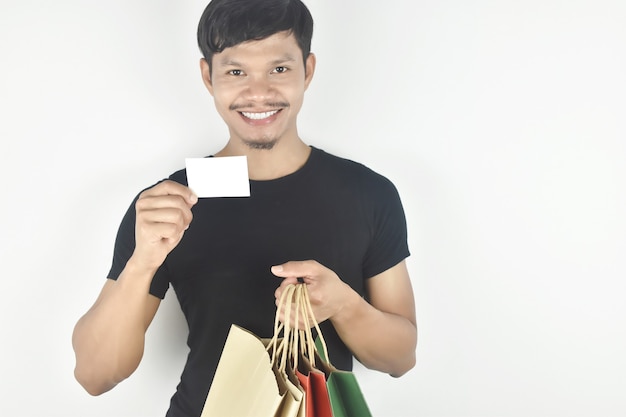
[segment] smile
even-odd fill
[[[249,119],[256,120],[262,120],[270,117],[276,114],[280,110],[273,110],[275,111],[262,112],[258,113],[260,112],[254,113],[256,112],[241,112],[241,114],[245,117]]]

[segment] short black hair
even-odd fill
[[[198,45],[210,68],[212,68],[212,58],[215,53],[219,53],[228,48],[250,40],[261,40],[280,32],[287,31],[294,35],[302,53],[305,62],[310,53],[313,30],[313,19],[307,7],[299,0],[212,0],[205,9],[200,19],[197,34]]]

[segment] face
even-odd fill
[[[214,99],[217,110],[228,126],[232,141],[254,149],[271,149],[278,141],[298,140],[296,123],[297,115],[302,105],[304,93],[312,78],[316,59],[312,53],[304,63],[302,57],[302,53],[293,35],[286,32],[280,32],[262,40],[246,42],[229,48],[213,56],[211,72],[206,61],[202,60],[201,65],[204,82]]]

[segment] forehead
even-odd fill
[[[213,55],[213,64],[217,66],[229,66],[235,64],[240,65],[258,63],[270,63],[290,61],[300,61],[302,54],[294,35],[289,32],[279,32],[265,39],[248,41],[225,49],[221,52]]]

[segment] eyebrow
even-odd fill
[[[291,62],[295,62],[296,60],[295,58],[290,55],[286,55],[279,59],[277,59],[271,62],[272,65],[278,65],[284,63]]]
[[[243,67],[243,64],[235,60],[226,57],[220,61],[219,60],[219,65],[223,67],[229,66],[234,67]],[[280,58],[274,60],[270,62],[270,65],[279,65],[285,63],[291,62],[295,62],[297,60],[292,56],[288,54]]]
[[[234,60],[230,59],[224,59],[219,61],[219,65],[222,66],[232,66],[239,67],[243,65]]]

